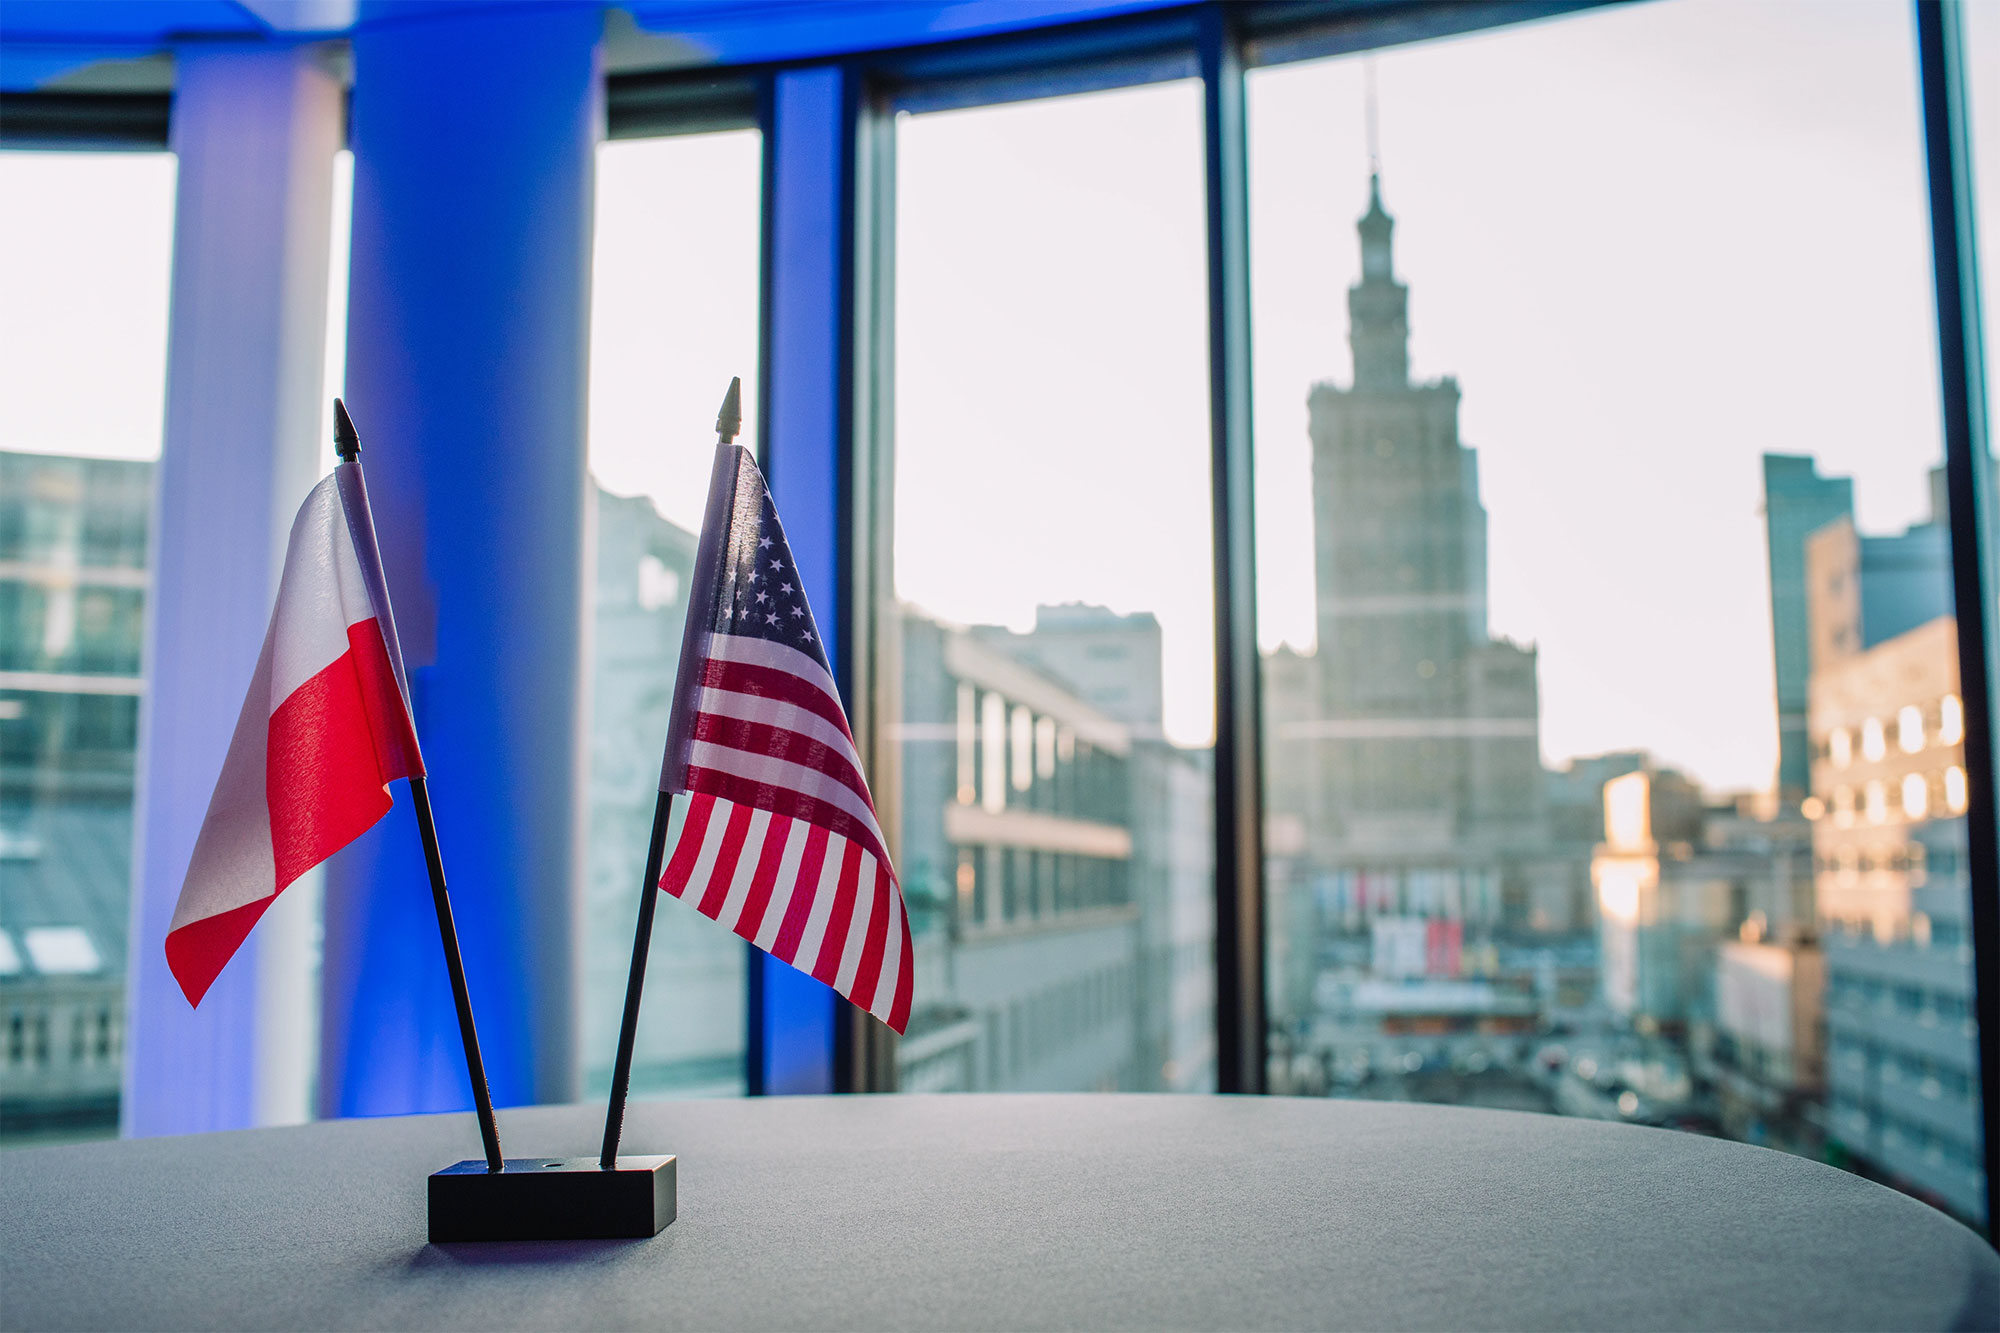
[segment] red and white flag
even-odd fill
[[[261,916],[288,885],[372,826],[391,808],[390,781],[425,773],[401,682],[400,661],[358,465],[345,462],[312,490],[293,523],[280,586],[263,647],[196,845],[165,943],[168,964],[191,1004],[197,1005]]]
[[[907,1027],[912,989],[912,946],[907,914],[852,736],[788,543],[760,471],[746,448],[719,442],[695,566],[660,790],[690,794],[681,806],[661,887],[757,946],[823,982],[900,1033]]]

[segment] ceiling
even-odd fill
[[[996,33],[1167,6],[1179,0],[625,0],[613,6],[602,0],[8,0],[0,9],[0,88],[8,91],[126,89],[172,77],[164,57],[181,45],[227,43],[267,44],[340,39],[409,23],[476,23],[484,15],[534,8],[581,7],[608,11],[607,30],[618,38],[618,66],[659,68],[789,62]]]

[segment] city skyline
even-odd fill
[[[1747,7],[1674,0],[1381,53],[1384,195],[1402,227],[1398,268],[1412,287],[1413,372],[1458,376],[1493,524],[1493,628],[1540,647],[1546,762],[1641,745],[1719,789],[1764,787],[1776,756],[1755,473],[1762,452],[1806,452],[1855,482],[1860,526],[1881,533],[1916,519],[1936,437],[1923,204],[1906,14],[1869,6]],[[1159,615],[1166,642],[1167,733],[1204,744],[1212,707],[1197,99],[1186,83],[903,120],[899,397],[903,549],[935,572],[933,589],[899,568],[904,595],[954,622],[1029,624],[1036,604],[1079,600]],[[593,318],[592,467],[611,491],[646,494],[683,524],[697,507],[715,382],[755,356],[756,134],[607,144],[600,158],[599,274]],[[9,330],[0,364],[0,438],[17,448],[130,456],[156,455],[172,201],[172,160],[10,154],[0,219],[10,254],[0,291],[19,310],[59,283],[73,326]],[[1348,229],[1366,200],[1359,60],[1255,72],[1251,103],[1261,618],[1265,644],[1310,642],[1309,526],[1300,509],[1306,388],[1343,375],[1337,300],[1359,266]],[[1046,503],[1049,469],[1084,456],[1080,488],[1104,494],[1143,471],[1142,500],[1163,527],[1204,533],[1106,574],[1063,552],[1039,555],[1000,523],[1015,497]],[[1058,393],[1006,375],[1023,400],[979,425],[1028,319],[1083,325]],[[1620,296],[1661,326],[1652,345],[1631,344],[1640,325],[1575,319],[1576,297],[1609,265],[1663,276]],[[1080,296],[1077,309],[1001,302],[1016,254]],[[1632,530],[1686,549],[1628,549],[1619,563],[1565,558]],[[1560,526],[1542,522],[1555,478],[1563,499],[1612,494],[1609,514],[1572,504]],[[1737,287],[1735,305],[1702,306],[1728,275],[1769,270],[1784,280]],[[1665,258],[1648,266],[1572,242],[1613,236]],[[1023,251],[1022,213],[1063,214],[1039,248]],[[1002,182],[1017,209],[962,216]],[[974,486],[995,492],[990,514],[947,502]],[[1591,147],[1628,128],[1640,148],[1612,158]],[[1122,233],[1145,262],[1107,264],[1107,244]],[[966,471],[966,458],[1013,460],[998,479]],[[1587,96],[1602,112],[1580,129],[1563,109]],[[1809,241],[1789,258],[1769,238],[1801,228]],[[1006,260],[935,281],[973,254]],[[1162,291],[1108,289],[1091,268]],[[946,539],[981,561],[936,561]],[[1893,319],[1868,318],[1887,283]],[[1681,646],[1657,641],[1661,621],[1680,626]],[[1055,522],[1088,509],[1057,495]],[[1652,499],[1651,527],[1624,509]],[[125,185],[83,180],[124,169]],[[948,463],[923,476],[926,450]],[[1079,213],[1109,219],[1078,233]],[[1790,300],[1798,280],[1818,304]]]

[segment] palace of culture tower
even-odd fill
[[[1293,831],[1271,850],[1293,858],[1297,887],[1310,885],[1327,929],[1367,930],[1367,921],[1382,914],[1458,922],[1478,934],[1509,921],[1528,924],[1531,904],[1559,888],[1537,882],[1562,873],[1548,862],[1549,834],[1539,750],[1536,651],[1490,635],[1487,625],[1487,518],[1479,496],[1477,455],[1459,440],[1457,382],[1411,383],[1408,364],[1407,288],[1393,273],[1391,217],[1383,210],[1378,177],[1371,177],[1369,208],[1359,221],[1362,277],[1349,293],[1352,386],[1317,383],[1309,395],[1315,549],[1317,653],[1280,652],[1266,659],[1271,811]]]

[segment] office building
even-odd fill
[[[143,684],[140,670],[152,464],[0,452],[0,1025],[0,1116],[9,1138],[106,1129],[116,1122],[123,1050],[126,938],[131,856],[134,742]]]
[[[696,536],[661,517],[649,499],[619,497],[595,487],[596,555],[589,744],[589,835],[586,853],[581,1062],[586,1090],[608,1088],[618,1034],[675,674],[679,658]],[[659,903],[650,954],[646,1002],[636,1040],[632,1080],[634,1092],[703,1095],[741,1093],[743,1024],[740,1019],[746,960],[744,943],[679,901]]]
[[[906,607],[902,610],[901,735],[893,801],[902,828],[899,853],[916,936],[916,1009],[898,1053],[899,1084],[907,1090],[1190,1089],[1212,1085],[1212,877],[1206,852],[1212,804],[1205,757],[1159,740],[1159,636],[1155,620],[1083,607],[1041,608],[1033,633],[949,627]],[[1092,689],[1111,703],[1118,715],[1087,700]],[[1051,663],[1067,665],[1085,680],[1059,677]]]
[[[1806,794],[1809,784],[1806,713],[1809,664],[1806,593],[1805,546],[1807,536],[1839,518],[1851,518],[1853,511],[1852,479],[1821,476],[1812,457],[1766,453],[1763,457],[1764,505],[1779,734],[1778,786],[1781,798],[1797,803]]]
[[[1867,542],[1839,520],[1808,541],[1808,571],[1813,650],[1810,709],[1816,888],[1826,959],[1828,1138],[1878,1174],[1974,1220],[1985,1213],[1969,926],[1971,881],[1965,858],[1967,793],[1954,621],[1943,615],[1871,642],[1870,629],[1902,624],[1934,606],[1934,596],[1904,573],[1879,583],[1866,577]],[[1913,590],[1912,606],[1873,606],[1900,589]]]

